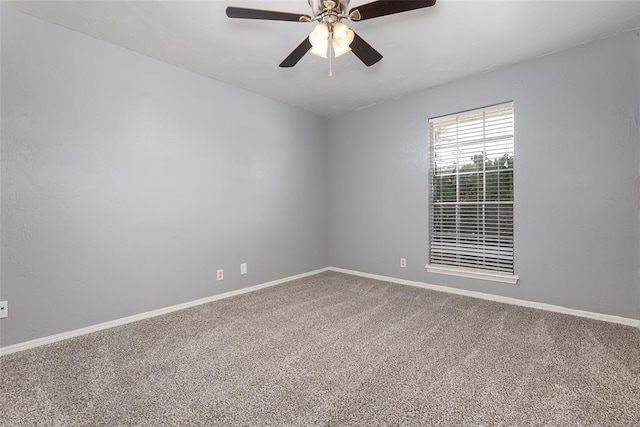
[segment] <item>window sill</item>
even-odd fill
[[[434,265],[425,265],[427,272],[432,273],[450,275],[469,278],[506,283],[512,284],[516,284],[520,277],[515,275],[497,273],[478,270],[468,269],[457,267]]]

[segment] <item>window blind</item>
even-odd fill
[[[431,148],[431,191],[429,264],[443,265],[514,274],[513,225],[514,190],[513,182],[514,170],[514,115],[513,102],[429,120]]]

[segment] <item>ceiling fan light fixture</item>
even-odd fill
[[[328,42],[325,42],[324,46],[320,44],[312,47],[310,51],[310,53],[321,58],[327,58],[328,44]]]
[[[322,58],[327,58],[329,30],[328,26],[323,23],[319,23],[314,29],[309,36],[309,42],[311,43],[312,47],[310,51],[313,54]]]
[[[346,48],[350,46],[353,41],[355,36],[354,32],[350,29],[344,24],[339,22],[333,25],[333,43],[334,47]]]
[[[338,45],[334,39],[333,46],[333,48],[334,54],[336,58],[345,54],[351,51],[351,47],[347,46],[343,47]]]

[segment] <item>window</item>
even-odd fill
[[[447,116],[430,119],[431,172],[430,227],[429,263],[426,271],[514,283],[519,279],[514,274],[514,234],[513,219],[514,197],[514,117],[513,102]]]

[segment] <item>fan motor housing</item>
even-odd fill
[[[335,5],[332,10],[339,14],[346,14],[350,0],[308,0],[309,5],[312,9],[314,17],[315,17],[323,13],[331,4]]]

